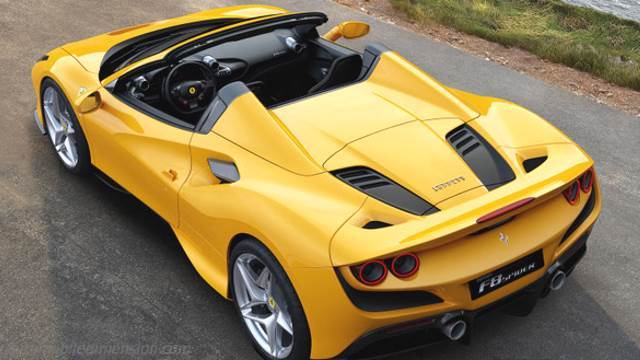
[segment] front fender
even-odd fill
[[[71,104],[77,114],[79,113],[78,107],[84,98],[96,91],[101,87],[96,75],[89,72],[71,55],[61,48],[56,48],[44,56],[33,65],[32,72],[32,84],[34,89],[36,100],[36,110],[42,125],[44,126],[44,119],[41,106],[41,89],[42,83],[45,78],[50,78],[55,81]],[[82,126],[82,117],[78,115],[78,118]]]

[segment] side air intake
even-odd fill
[[[448,141],[451,145],[489,190],[496,188],[515,179],[515,175],[510,167],[495,149],[481,136],[470,126],[463,125],[450,132],[446,137]]]
[[[364,167],[353,167],[334,171],[331,173],[344,182],[368,195],[389,205],[416,215],[424,215],[439,211],[436,207],[424,200],[395,182],[371,169]]]
[[[542,157],[537,157],[528,159],[523,161],[523,166],[526,172],[528,173],[532,171],[541,165],[546,161],[548,157],[546,156],[540,156]]]

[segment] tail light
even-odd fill
[[[401,278],[406,278],[411,276],[415,274],[418,270],[420,262],[418,257],[414,254],[410,253],[407,253],[396,256],[391,263],[391,271],[396,277]]]
[[[579,182],[575,180],[568,188],[563,191],[563,194],[566,199],[569,203],[569,204],[574,205],[579,201],[580,187]]]
[[[358,280],[364,284],[371,286],[380,284],[386,278],[388,271],[386,264],[380,260],[375,260],[364,263],[358,267],[356,272]]]
[[[592,189],[594,181],[595,174],[593,168],[591,168],[585,172],[575,181],[567,188],[563,191],[563,195],[569,203],[569,204],[574,205],[578,203],[580,196],[580,190],[584,193],[589,193]]]
[[[591,168],[581,175],[580,179],[579,177],[580,188],[584,193],[588,193],[591,191],[593,184],[594,177],[594,173],[593,168]]]
[[[370,286],[374,286],[383,282],[390,271],[395,277],[403,279],[413,276],[419,270],[420,264],[419,258],[414,253],[404,253],[392,258],[381,260],[374,260],[368,261],[360,265],[351,267],[351,271],[361,283]]]

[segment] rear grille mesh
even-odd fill
[[[351,186],[372,197],[389,205],[416,215],[424,215],[439,211],[438,209],[429,203],[392,180],[366,167],[354,167],[333,171],[332,174],[336,177]]]

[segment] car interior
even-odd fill
[[[358,81],[366,75],[367,69],[363,64],[362,54],[320,37],[314,25],[305,24],[285,28],[280,28],[203,48],[171,64],[161,62],[135,70],[117,81],[113,93],[138,109],[187,128],[195,126],[220,89],[233,82],[240,81],[260,100],[265,107],[270,108]]]

